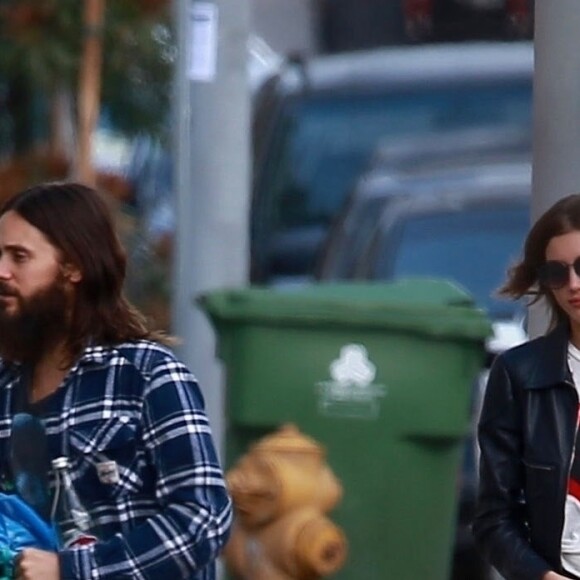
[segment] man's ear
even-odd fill
[[[65,263],[63,266],[63,274],[67,280],[73,283],[79,283],[82,279],[82,273],[78,267],[73,264],[69,263]]]

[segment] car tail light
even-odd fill
[[[530,0],[507,0],[506,6],[508,14],[512,17],[522,17],[526,18],[530,16]]]
[[[519,36],[528,36],[530,33],[533,27],[532,0],[506,0],[506,13],[512,30]]]
[[[433,24],[433,10],[434,0],[403,0],[403,10],[405,22],[405,29],[410,39],[419,40],[430,36]]]
[[[404,14],[407,21],[410,20],[422,19],[426,18],[431,19],[432,17],[434,0],[403,0],[403,4]]]

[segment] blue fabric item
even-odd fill
[[[0,494],[0,548],[7,548],[14,554],[25,547],[33,547],[53,551],[57,551],[58,541],[55,530],[18,496],[12,495]]]
[[[25,548],[32,547],[52,551],[57,551],[58,542],[55,530],[32,509],[26,502],[16,495],[8,495],[0,493],[0,580],[10,580],[13,576],[14,558],[19,551]]]

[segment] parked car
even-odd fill
[[[342,204],[379,142],[394,142],[407,136],[441,133],[469,127],[513,128],[531,132],[531,95],[533,68],[532,46],[526,42],[506,43],[472,43],[391,48],[314,57],[302,62],[291,62],[264,83],[256,96],[253,129],[254,162],[251,219],[251,283],[271,284],[290,279],[312,279],[316,254]]]
[[[356,182],[360,183],[371,179],[376,175],[382,175],[389,172],[427,172],[438,168],[442,165],[466,166],[512,157],[516,155],[527,155],[531,161],[532,136],[529,127],[512,127],[483,126],[424,134],[407,136],[394,141],[387,139],[385,143],[379,142],[364,172]],[[357,193],[351,192],[351,196]]]
[[[488,312],[494,328],[494,334],[487,343],[488,360],[472,387],[472,429],[465,442],[463,462],[459,477],[458,515],[452,580],[491,580],[497,573],[482,561],[474,545],[470,527],[474,509],[477,484],[477,450],[474,433],[489,365],[497,353],[526,339],[524,327],[525,309],[523,304],[499,299],[493,294],[503,280],[507,268],[520,254],[524,238],[529,227],[531,172],[529,161],[517,162],[512,162],[448,169],[420,178],[409,179],[403,187],[382,190],[386,194],[358,198],[362,205],[374,209],[356,222],[343,232],[342,248],[350,248],[353,243],[353,233],[364,231],[367,237],[348,272],[338,273],[322,265],[320,280],[353,279],[391,280],[406,277],[442,277],[453,281],[470,292],[479,306]]]
[[[500,300],[494,296],[494,291],[502,281],[508,266],[519,255],[521,244],[530,225],[529,212],[530,184],[529,179],[518,187],[498,181],[493,187],[489,183],[481,187],[480,191],[462,189],[442,191],[428,195],[404,195],[391,202],[382,214],[364,254],[360,255],[353,273],[353,278],[383,280],[418,275],[450,278],[465,287],[494,320],[512,319],[517,315],[518,305],[510,301]]]
[[[475,151],[465,147],[446,159],[433,158],[419,155],[416,163],[404,162],[400,170],[375,168],[363,174],[331,226],[318,258],[315,273],[316,280],[337,280],[353,278],[360,268],[377,229],[381,227],[380,215],[388,215],[388,204],[402,204],[411,203],[410,196],[424,194],[436,197],[459,191],[466,195],[474,191],[477,195],[483,189],[508,192],[516,188],[530,187],[530,151],[504,150],[500,146],[496,151]]]

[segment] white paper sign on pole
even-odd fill
[[[214,80],[216,75],[218,42],[218,8],[216,4],[209,2],[194,2],[191,7],[190,16],[189,78],[193,81],[210,82]]]

